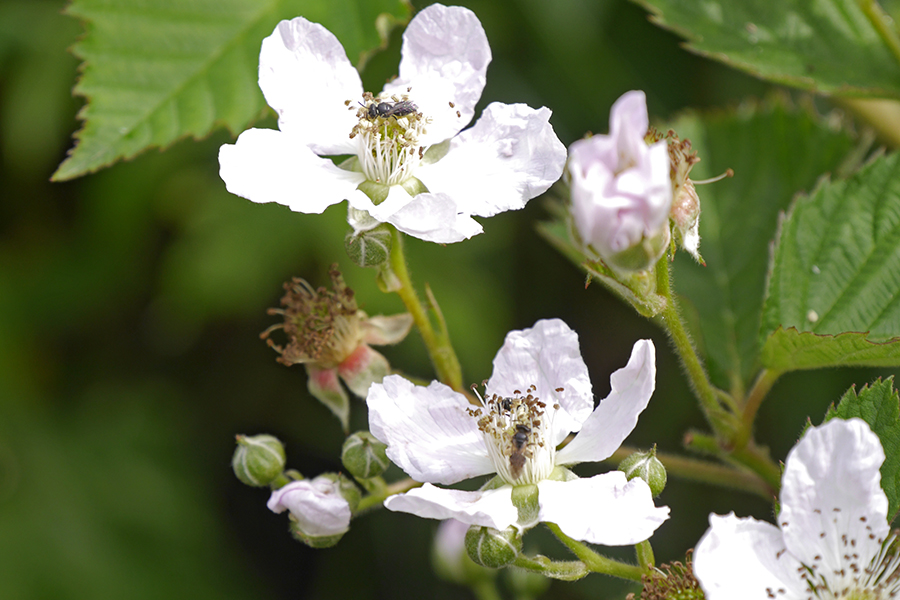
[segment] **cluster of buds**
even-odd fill
[[[332,291],[322,287],[315,289],[302,278],[294,278],[284,285],[286,292],[281,301],[282,308],[269,309],[269,314],[283,316],[283,322],[275,324],[260,335],[279,355],[277,361],[285,365],[304,364],[309,377],[308,386],[310,393],[330,409],[340,420],[346,432],[348,427],[349,411],[349,398],[340,381],[356,396],[364,399],[371,384],[379,382],[390,373],[390,365],[384,356],[372,349],[369,345],[395,344],[405,338],[412,326],[412,317],[407,313],[391,316],[368,317],[357,305],[353,291],[347,287],[335,265],[331,267]],[[283,330],[289,341],[284,345],[277,344],[269,337],[277,329]]]
[[[307,480],[298,472],[291,470],[285,471],[285,453],[283,445],[276,437],[266,434],[252,436],[236,435],[237,446],[232,459],[233,471],[239,480],[249,486],[271,488],[272,492],[267,505],[275,513],[289,511],[290,531],[295,538],[312,547],[323,548],[335,545],[348,530],[353,512],[357,509],[361,496],[359,488],[343,475],[336,473],[326,473]]]

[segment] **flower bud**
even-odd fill
[[[383,224],[367,230],[349,232],[345,238],[345,248],[348,255],[355,264],[362,267],[377,267],[387,262],[390,257],[390,252],[392,241],[392,234],[390,228]]]
[[[240,481],[249,486],[260,487],[268,485],[278,477],[283,472],[286,462],[284,447],[278,439],[270,435],[265,434],[254,436],[236,435],[237,444],[232,461],[232,467],[235,474]]]
[[[624,459],[619,465],[618,470],[624,472],[628,480],[631,480],[638,477],[644,480],[648,485],[654,497],[658,497],[665,487],[667,480],[667,475],[666,470],[661,462],[656,456],[656,446],[648,452],[637,452]]]
[[[592,249],[609,265],[623,271],[650,269],[665,251],[669,241],[669,217],[672,200],[669,157],[666,141],[660,141],[649,145],[645,140],[649,124],[645,96],[641,91],[631,91],[619,98],[611,109],[609,135],[597,135],[574,142],[570,148],[568,168],[571,191],[573,220],[582,244]]]
[[[468,555],[475,563],[485,567],[496,568],[505,567],[513,562],[521,551],[522,545],[521,537],[514,528],[508,528],[502,531],[487,527],[471,526],[467,532],[465,538],[465,545]]]
[[[470,585],[479,581],[492,578],[496,575],[495,571],[477,565],[469,559],[465,544],[465,540],[469,525],[452,518],[441,522],[434,539],[432,550],[432,561],[435,573],[444,580],[461,585]]]
[[[379,441],[369,431],[361,431],[353,434],[346,439],[343,445],[341,459],[344,466],[350,474],[361,479],[368,479],[379,476],[386,470],[390,463],[386,455],[386,445]]]
[[[325,474],[310,480],[294,481],[274,491],[267,504],[268,508],[276,513],[290,511],[291,524],[290,529],[295,538],[313,547],[326,547],[334,545],[349,528],[352,511],[359,504],[360,492],[354,485],[339,474]]]

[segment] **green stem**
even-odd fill
[[[649,540],[645,540],[635,545],[636,555],[639,563],[645,571],[649,571],[655,564],[655,559],[653,550]]]
[[[407,266],[403,246],[402,234],[392,227],[392,247],[390,255],[390,268],[399,285],[395,290],[412,316],[425,344],[439,380],[456,391],[464,393],[460,364],[450,341],[447,329],[433,296],[429,293],[429,299],[440,325],[440,330],[436,331],[425,307],[419,298],[412,283]]]
[[[851,111],[859,118],[863,120],[875,131],[879,138],[893,148],[900,147],[900,103],[893,99],[875,98],[853,98],[845,96],[836,96],[832,98],[835,103]]]
[[[680,314],[675,296],[671,288],[668,259],[665,255],[656,265],[657,280],[657,293],[667,299],[665,307],[657,317],[658,321],[668,334],[675,348],[690,383],[708,420],[716,433],[726,439],[731,439],[738,428],[737,419],[723,408],[719,401],[720,392],[712,384],[697,354]]]
[[[495,579],[493,578],[483,578],[473,582],[469,586],[478,600],[503,600],[497,588]]]
[[[656,457],[662,462],[668,474],[679,478],[728,488],[755,494],[767,500],[772,499],[773,489],[760,476],[753,472],[707,461],[657,451]],[[637,448],[622,446],[603,462],[610,462],[615,464],[639,450]]]
[[[735,448],[741,448],[745,447],[751,438],[753,426],[759,408],[774,384],[783,372],[775,370],[763,369],[758,376],[744,402],[741,419],[742,425],[734,440],[734,444]]]
[[[546,526],[579,558],[590,571],[607,574],[613,576],[634,581],[641,582],[641,576],[645,571],[641,566],[628,564],[600,555],[583,543],[573,539],[564,534],[556,524],[547,522]]]
[[[362,513],[375,508],[383,504],[384,500],[390,496],[408,491],[414,488],[422,486],[421,483],[408,478],[385,486],[377,493],[365,497],[361,499],[356,512],[357,516]]]
[[[780,488],[781,478],[781,469],[771,459],[767,454],[751,443],[744,448],[727,451],[723,449],[715,438],[696,432],[689,432],[685,437],[685,444],[688,448],[715,456],[729,463],[749,469],[760,476],[771,489],[772,494],[767,498],[771,499]]]
[[[568,581],[574,581],[586,576],[589,572],[582,561],[553,561],[543,556],[529,557],[523,554],[519,554],[511,565],[516,567],[543,575],[546,577]]]
[[[898,63],[900,63],[900,37],[897,32],[888,23],[892,21],[876,0],[857,0],[857,3],[894,56]]]

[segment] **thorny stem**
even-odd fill
[[[668,474],[684,479],[724,487],[755,494],[770,501],[775,491],[758,473],[688,457],[665,453],[657,451],[656,457],[661,461]],[[608,462],[617,464],[639,450],[636,448],[624,446],[618,449],[604,462]]]
[[[657,283],[657,293],[667,299],[666,305],[656,319],[670,337],[690,383],[708,420],[717,434],[724,439],[731,439],[738,428],[737,419],[723,408],[719,401],[719,392],[712,384],[697,354],[680,314],[675,296],[672,291],[670,282],[668,258],[664,255],[656,265]]]
[[[613,576],[634,581],[641,582],[641,575],[645,573],[645,569],[640,566],[624,563],[598,554],[585,544],[571,538],[564,534],[556,524],[547,522],[547,526],[584,564],[590,571],[607,574]]]
[[[406,263],[401,233],[392,227],[392,246],[390,256],[390,269],[401,285],[395,290],[412,316],[425,344],[439,380],[456,391],[464,393],[460,364],[450,341],[446,325],[430,291],[428,297],[440,329],[435,330],[433,323],[413,286]]]
[[[415,481],[410,478],[407,478],[385,486],[379,492],[367,496],[361,499],[356,512],[357,516],[362,513],[382,505],[385,499],[393,495],[406,492],[416,487],[420,487],[422,483]]]

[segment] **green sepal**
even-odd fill
[[[512,503],[516,508],[518,512],[518,527],[523,530],[528,529],[537,524],[540,510],[538,485],[533,484],[513,486],[511,494]]]
[[[390,226],[382,224],[371,229],[360,231],[350,231],[345,238],[345,249],[352,262],[361,267],[379,267],[387,263],[390,258],[392,232]]]

